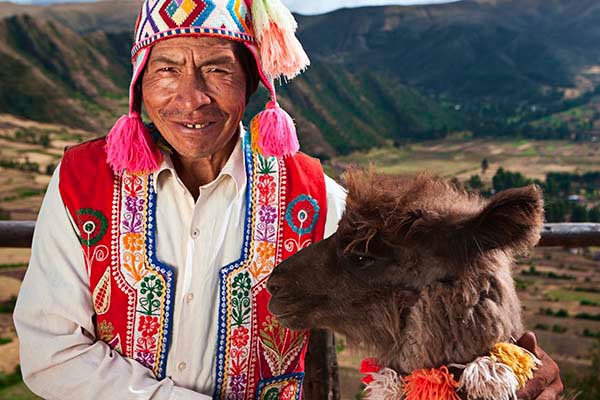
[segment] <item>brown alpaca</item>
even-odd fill
[[[498,193],[489,200],[461,191],[439,179],[423,176],[412,178],[387,176],[356,170],[346,175],[348,193],[347,205],[336,234],[300,252],[278,265],[267,284],[272,296],[269,307],[282,323],[293,329],[324,327],[341,333],[351,341],[368,347],[382,366],[391,368],[400,373],[408,373],[416,369],[438,367],[452,363],[468,363],[480,356],[487,355],[496,343],[520,337],[523,331],[520,306],[511,275],[514,254],[527,250],[538,242],[543,220],[543,203],[540,191],[535,185]]]

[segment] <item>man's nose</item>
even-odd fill
[[[208,86],[204,78],[196,71],[186,71],[183,75],[179,83],[178,90],[178,100],[180,107],[187,111],[193,111],[203,106],[208,104],[212,101],[210,96],[208,94]]]

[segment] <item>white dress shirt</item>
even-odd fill
[[[82,249],[77,234],[77,228],[66,209],[59,192],[59,166],[51,180],[39,214],[33,241],[31,260],[14,310],[14,321],[20,341],[20,360],[24,381],[34,393],[46,399],[211,399],[214,387],[217,332],[219,269],[239,258],[243,240],[246,180],[243,152],[240,141],[215,181],[200,187],[200,196],[196,202],[178,177],[168,155],[154,176],[157,195],[157,255],[159,260],[173,267],[177,275],[172,340],[166,367],[166,378],[158,382],[150,370],[134,360],[122,357],[105,343],[96,339],[93,321],[94,311]],[[327,212],[325,238],[335,232],[345,204],[345,191],[326,175]]]

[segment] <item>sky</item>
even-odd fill
[[[449,2],[458,0],[282,0],[293,12],[307,15],[314,14],[319,14],[332,11],[340,8],[347,7],[374,6],[387,5],[393,4],[400,5],[428,4]],[[67,0],[9,0],[13,2],[25,4],[43,4],[63,2],[75,2]],[[96,0],[77,0],[77,2],[90,1]]]

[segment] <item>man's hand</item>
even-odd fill
[[[518,399],[523,400],[558,400],[563,390],[563,385],[560,377],[558,365],[537,345],[537,340],[533,332],[526,332],[517,342],[516,344],[534,354],[543,364],[535,371],[532,379],[528,381],[524,388],[517,392]]]

